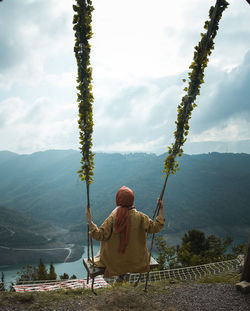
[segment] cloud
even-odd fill
[[[126,88],[110,101],[101,103],[102,109],[98,108],[100,101],[95,102],[97,112],[95,115],[94,140],[94,145],[97,150],[104,151],[106,145],[106,150],[119,151],[143,151],[148,152],[153,151],[158,153],[165,149],[167,144],[169,144],[172,138],[175,124],[174,123],[176,116],[176,108],[182,93],[182,85],[181,76],[173,76],[157,79],[152,79],[136,86],[131,86]]]
[[[159,153],[165,151],[167,145],[173,142],[173,134],[175,126],[174,122],[176,119],[176,108],[181,99],[183,86],[181,79],[187,75],[183,72],[181,75],[156,79],[152,79],[137,86],[125,89],[108,103],[102,103],[102,110],[98,110],[95,129],[95,146],[103,152],[106,141],[107,150],[121,150],[116,148],[141,151],[150,151],[150,148],[154,146],[154,151]],[[198,107],[194,110],[191,122],[191,130],[187,141],[215,141],[242,140],[250,138],[250,111],[249,107],[250,91],[249,87],[250,73],[250,50],[245,56],[243,63],[229,72],[217,69],[213,65],[207,70],[205,79],[206,83],[202,85],[201,94],[197,99]]]
[[[60,105],[55,106],[48,98],[39,98],[32,102],[26,102],[19,98],[8,98],[0,103],[0,122],[1,130],[0,132],[1,148],[21,152],[28,153],[40,150],[53,149],[59,149],[72,148],[76,149],[78,137],[76,115],[73,114],[71,106],[64,105],[60,106]]]
[[[225,142],[240,141],[249,140],[250,136],[250,122],[244,118],[243,119],[241,114],[237,117],[227,119],[225,122],[221,122],[218,126],[217,124],[198,134],[194,135],[192,135],[191,142],[219,142],[223,141]]]
[[[204,109],[200,109],[199,115],[194,113],[192,123],[192,131],[193,139],[197,140],[199,136],[201,140],[226,140],[234,138],[235,139],[250,139],[250,111],[249,107],[250,93],[249,85],[250,73],[250,49],[244,59],[242,64],[225,74],[224,72],[223,79],[218,79],[218,81],[211,81],[214,88],[214,90],[210,90],[210,95],[206,95],[206,100],[204,104]],[[217,137],[215,134],[217,131]]]
[[[153,3],[149,0],[107,1],[97,0],[94,4],[91,61],[93,67],[94,115],[94,146],[96,150],[109,151],[133,151],[164,152],[173,139],[176,116],[176,108],[183,94],[183,86],[182,79],[187,77],[187,71],[192,59],[194,46],[198,43],[204,22],[207,18],[210,2],[201,4],[200,0],[169,2],[162,0]],[[1,3],[0,16],[0,105],[1,148],[19,152],[29,152],[53,148],[77,148],[78,140],[76,91],[76,64],[73,51],[74,35],[72,30],[73,0],[12,0]],[[247,51],[250,34],[250,20],[244,2],[232,0],[222,19],[215,46],[206,74],[204,85],[191,121],[191,131],[189,139],[197,141],[209,138],[216,139],[216,132],[220,131],[221,137],[234,134],[234,138],[247,137],[248,113],[249,92],[247,86],[249,78],[249,58],[243,59]]]
[[[130,80],[148,78],[157,78],[180,73],[190,62],[193,49],[193,42],[189,43],[185,48],[185,54],[180,55],[183,50],[181,45],[183,40],[188,32],[195,27],[199,35],[204,19],[206,18],[209,7],[209,3],[201,5],[199,0],[190,0],[188,3],[184,0],[169,3],[163,0],[159,0],[154,4],[148,0],[129,0],[125,2],[119,2],[115,0],[104,1],[96,1],[93,16],[93,28],[94,36],[92,42],[92,59],[94,68],[98,68],[94,73],[96,79],[101,75],[114,78]],[[198,21],[198,23],[194,18],[190,24],[190,17],[195,13]],[[195,12],[191,8],[195,8]]]
[[[58,6],[57,1],[51,0],[49,3],[41,0],[35,1],[25,1],[14,0],[10,1],[6,1],[1,4],[0,17],[0,40],[1,44],[0,59],[0,68],[1,72],[0,77],[1,82],[0,87],[9,89],[15,82],[22,83],[37,83],[42,80],[46,70],[46,64],[50,61],[72,51],[73,42],[71,46],[66,43],[74,40],[69,21],[71,18],[71,1],[63,0],[59,2],[64,5],[64,10],[60,9],[61,5]],[[61,14],[56,14],[57,10]]]

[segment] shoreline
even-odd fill
[[[22,264],[23,265],[40,262],[38,260],[42,259],[44,263],[63,263],[72,262],[76,261],[80,259],[84,253],[84,246],[71,244],[67,247],[49,248],[13,248],[2,246],[0,246],[1,255],[0,258],[0,267],[5,266],[9,267]]]

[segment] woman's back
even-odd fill
[[[101,241],[100,258],[96,262],[97,266],[106,267],[104,276],[107,277],[124,274],[130,272],[140,272],[140,273],[149,271],[149,256],[146,244],[146,233],[155,233],[161,230],[164,225],[164,218],[160,216],[157,217],[155,222],[151,220],[148,216],[138,211],[134,208],[129,210],[129,240],[126,246],[124,253],[120,252],[120,248],[121,238],[120,233],[116,233],[114,227],[117,209],[113,211],[110,215],[104,222],[100,228],[93,224],[90,229],[91,229],[90,233],[93,238]]]

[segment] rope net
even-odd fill
[[[221,273],[228,272],[234,272],[239,271],[240,265],[241,267],[244,261],[244,256],[239,256],[235,259],[194,266],[172,269],[156,271],[150,271],[149,276],[148,282],[152,282],[166,280],[182,280],[180,281],[196,280],[208,276],[213,275],[217,275]],[[13,287],[15,291],[23,292],[26,291],[43,291],[63,289],[90,288],[90,284],[87,284],[87,279],[77,279],[75,280],[63,280],[59,281],[57,280],[35,281],[25,281],[21,282],[17,285],[10,282],[5,282],[5,288],[10,289],[8,288]],[[95,278],[94,288],[107,287],[112,286],[116,281],[117,277],[103,279],[101,276]],[[147,278],[147,273],[132,273],[127,275],[125,279],[129,283],[133,284],[139,281],[140,282],[145,283]]]
[[[206,264],[194,266],[173,269],[154,271],[149,272],[149,282],[159,281],[164,280],[194,280],[205,277],[210,275],[214,275],[226,272],[227,271],[233,272],[234,271],[238,271],[242,263],[241,257],[237,257],[236,259]],[[132,273],[128,275],[127,280],[130,283],[134,283],[138,281],[144,283],[146,283],[147,273],[142,273],[141,275],[138,273]],[[107,282],[112,285],[116,280],[116,278],[107,279]]]

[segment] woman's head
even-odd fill
[[[126,207],[130,207],[133,206],[134,200],[134,192],[129,188],[125,186],[122,186],[118,191],[116,195],[116,206]]]

